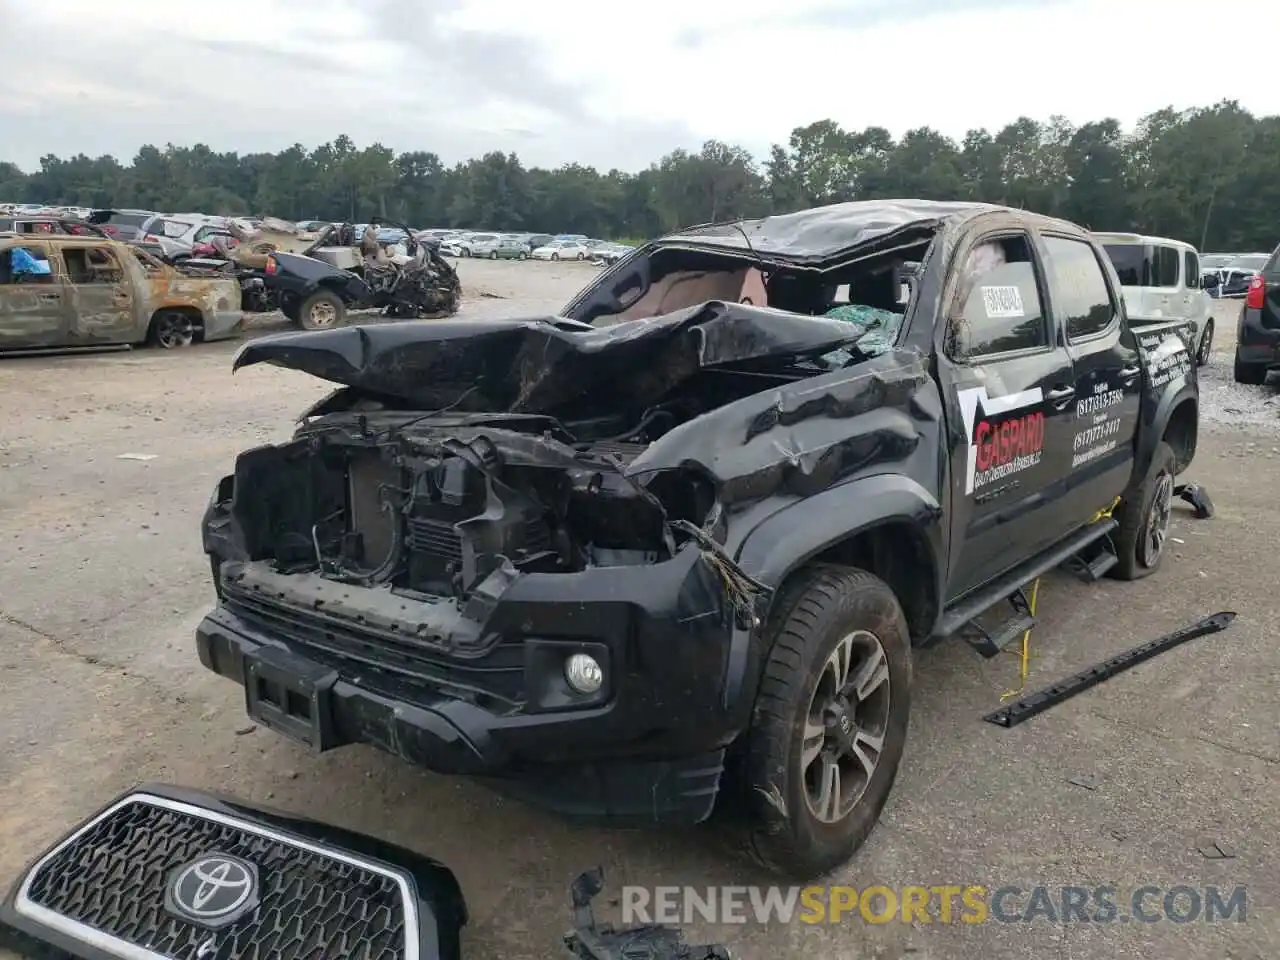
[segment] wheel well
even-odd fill
[[[202,313],[196,307],[184,306],[168,306],[155,311],[148,325],[148,338],[154,334],[157,321],[161,315],[174,313],[187,315],[193,322],[197,337],[202,337],[204,320]]]
[[[1198,415],[1195,401],[1187,398],[1177,405],[1171,414],[1165,428],[1163,439],[1173,449],[1176,459],[1176,473],[1183,472],[1195,456],[1198,436]]]
[[[935,592],[936,574],[934,558],[923,533],[908,521],[886,523],[863,531],[828,548],[812,559],[811,563],[826,563],[862,569],[882,579],[892,589],[904,611],[913,642],[920,642],[932,633],[939,611]]]

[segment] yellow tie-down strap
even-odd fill
[[[1023,635],[1021,644],[1020,659],[1020,683],[1017,689],[1008,690],[1001,695],[1000,702],[1005,702],[1022,694],[1025,688],[1029,673],[1031,629],[1027,629]],[[1110,506],[1098,511],[1089,521],[1090,525],[1111,517],[1114,510],[1121,503],[1121,498],[1117,496]],[[1029,614],[1034,617],[1036,613],[1038,596],[1039,577],[1033,582],[1029,605]]]
[[[1121,498],[1117,496],[1110,506],[1100,510],[1093,516],[1089,522],[1090,525],[1111,517],[1114,510],[1121,502]]]

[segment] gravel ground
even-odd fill
[[[197,527],[210,490],[241,449],[287,437],[293,416],[329,387],[288,371],[255,367],[231,378],[232,343],[169,354],[151,351],[0,363],[0,537],[0,690],[0,876],[7,876],[75,820],[139,780],[162,780],[223,791],[381,836],[441,858],[457,871],[472,909],[468,957],[555,958],[568,918],[567,884],[578,871],[603,863],[611,885],[760,883],[717,830],[626,832],[574,827],[468,782],[433,775],[358,746],[317,756],[245,721],[241,689],[200,668],[191,635],[212,600]],[[1173,885],[1249,887],[1245,923],[870,925],[849,918],[839,925],[707,927],[693,923],[691,935],[724,937],[744,958],[942,958],[960,960],[1137,958],[1267,960],[1280,956],[1280,807],[1280,660],[1274,640],[1280,627],[1273,578],[1253,575],[1280,536],[1280,519],[1271,500],[1279,448],[1274,388],[1240,388],[1229,382],[1231,309],[1219,322],[1218,349],[1204,376],[1205,410],[1199,454],[1189,476],[1211,490],[1219,512],[1210,522],[1176,513],[1174,552],[1158,575],[1140,583],[1084,585],[1056,575],[1043,583],[1029,685],[1032,689],[1218,609],[1241,614],[1229,632],[1184,646],[1008,732],[979,721],[1018,676],[1014,657],[983,661],[957,643],[919,654],[912,733],[897,787],[866,849],[834,882],[868,885]],[[580,264],[462,263],[469,317],[553,311],[594,273]],[[1228,849],[1230,859],[1207,859],[1211,842]]]
[[[1201,372],[1202,405],[1201,410],[1202,424],[1227,425],[1237,427],[1247,426],[1260,435],[1280,438],[1280,393],[1276,389],[1277,382],[1274,378],[1264,387],[1236,384],[1231,373],[1236,337],[1236,325],[1242,300],[1216,301],[1214,307],[1215,337],[1213,362]]]

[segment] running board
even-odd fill
[[[1025,588],[1021,587],[1007,598],[1013,609],[1013,614],[994,631],[989,631],[974,622],[962,629],[961,634],[974,650],[984,657],[989,659],[998,655],[1006,648],[1018,640],[1034,627],[1036,622]]]
[[[996,725],[1009,728],[1123,672],[1162,653],[1198,637],[1220,632],[1228,627],[1236,617],[1236,612],[1223,611],[1174,632],[1135,647],[984,716],[984,720]]]
[[[0,358],[34,358],[54,356],[65,356],[81,354],[98,354],[124,352],[130,352],[133,348],[130,343],[118,344],[17,348],[0,351]]]
[[[1079,553],[1067,559],[1062,565],[1063,569],[1078,578],[1081,582],[1088,583],[1097,582],[1119,563],[1119,558],[1115,551],[1114,545],[1108,536],[1089,545]]]
[[[1037,556],[1033,561],[1015,568],[944,612],[931,642],[954,636],[982,614],[1035,580],[1059,566],[1117,528],[1118,524],[1113,518],[1107,518],[1088,525],[1053,547]]]

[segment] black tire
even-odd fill
[[[1140,579],[1154,573],[1159,567],[1166,552],[1176,477],[1177,458],[1175,452],[1167,442],[1162,441],[1157,447],[1144,479],[1131,496],[1121,503],[1115,514],[1119,526],[1112,536],[1119,562],[1109,571],[1114,578],[1129,581]]]
[[[581,261],[585,259],[585,253],[579,252],[576,257],[577,261]]]
[[[1242,363],[1238,357],[1234,360],[1233,377],[1236,383],[1251,385],[1263,385],[1267,378],[1268,368],[1262,365]]]
[[[296,322],[303,330],[318,330],[331,329],[341,326],[345,318],[345,305],[339,296],[330,290],[322,289],[303,300],[298,309],[298,316]]]
[[[192,345],[197,338],[196,324],[188,314],[177,310],[163,310],[156,313],[149,326],[147,340],[150,345],[166,350],[179,349]]]
[[[817,566],[795,578],[775,601],[766,629],[766,641],[771,641],[741,758],[749,850],[760,866],[802,883],[823,875],[846,863],[867,839],[892,789],[907,737],[912,670],[910,638],[905,616],[892,590],[882,580],[863,570]],[[822,750],[805,766],[805,736],[816,701],[827,687],[829,662],[844,640],[865,633],[877,641],[880,654],[873,656],[885,674],[883,683],[856,707],[845,706],[840,716],[853,721],[843,726],[843,738],[853,744],[864,734],[883,737],[877,760],[850,809],[837,819],[824,821],[815,810],[808,772],[816,764],[825,775],[827,735],[816,737]],[[864,727],[856,712],[883,694],[882,720]],[[840,724],[824,713],[824,730],[834,738],[841,736]]]
[[[1210,362],[1214,329],[1214,321],[1211,317],[1207,322],[1199,343],[1196,354],[1196,363],[1197,367],[1201,367],[1205,366]]]
[[[470,250],[467,248],[460,248],[459,254],[461,257],[468,258],[471,256]]]
[[[553,252],[550,257],[551,261],[559,261],[560,257],[559,257],[558,253]]]

